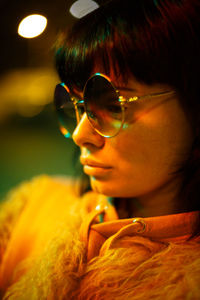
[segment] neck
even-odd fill
[[[136,198],[125,198],[127,199],[117,198],[115,204],[120,218],[135,217],[149,217],[165,215],[180,213],[185,211],[183,204],[180,205],[178,200],[180,187],[182,182],[180,179],[175,179],[175,178],[164,185],[153,191],[149,193]]]

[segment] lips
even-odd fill
[[[112,167],[103,164],[99,162],[92,160],[88,158],[82,157],[80,157],[80,161],[82,165],[86,165],[91,167],[100,168],[110,169]]]
[[[109,166],[96,161],[88,158],[82,157],[80,157],[80,161],[81,163],[84,167],[84,171],[87,175],[96,176],[100,176],[104,175],[110,171],[113,168]]]

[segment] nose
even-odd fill
[[[99,134],[95,130],[90,123],[87,117],[86,113],[84,113],[81,118],[74,131],[72,137],[74,142],[80,147],[88,147],[89,145],[99,148],[103,147],[105,141],[105,137],[104,137]]]

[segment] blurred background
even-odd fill
[[[81,167],[76,161],[75,157],[78,151],[71,140],[65,139],[59,131],[55,114],[52,103],[55,85],[60,81],[54,69],[54,57],[53,46],[60,31],[70,26],[80,17],[100,5],[100,1],[79,0],[75,2],[71,0],[58,0],[54,1],[44,0],[0,0],[0,40],[1,44],[0,53],[0,198],[2,199],[9,189],[24,181],[40,174],[59,175],[76,176],[80,173]],[[34,14],[39,14],[47,18],[47,25],[41,34],[33,38],[27,38],[23,37],[18,34],[18,27],[21,21],[27,16]]]

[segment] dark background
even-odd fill
[[[74,1],[70,0],[58,0],[54,1],[48,0],[1,0],[0,5],[0,40],[1,44],[0,53],[0,198],[4,197],[8,190],[23,181],[28,180],[37,175],[42,174],[76,176],[80,173],[80,165],[76,161],[77,151],[72,141],[65,139],[59,132],[52,104],[55,85],[60,82],[54,69],[53,46],[60,31],[71,25],[76,19],[69,14],[69,9]],[[47,17],[48,21],[47,29],[38,37],[31,39],[27,39],[20,37],[17,33],[17,29],[20,21],[26,16],[33,13],[41,14]]]

